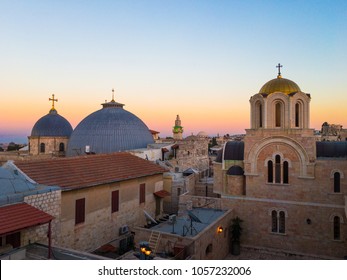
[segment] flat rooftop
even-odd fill
[[[165,233],[176,234],[182,236],[193,237],[197,235],[210,225],[212,224],[226,213],[227,211],[223,210],[207,208],[193,208],[192,210],[188,210],[182,215],[176,216],[174,224],[170,220],[162,222],[157,225],[151,227],[151,230],[157,231]]]

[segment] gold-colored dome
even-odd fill
[[[270,94],[274,92],[284,92],[282,93],[288,94],[301,91],[298,85],[294,82],[288,79],[282,78],[283,77],[279,74],[276,79],[273,79],[269,81],[263,85],[259,92],[261,94]]]

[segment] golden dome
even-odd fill
[[[276,79],[273,79],[269,81],[263,85],[259,92],[261,94],[270,94],[274,92],[282,92],[286,94],[288,94],[296,92],[301,91],[298,85],[294,82],[288,79],[282,78],[283,77],[279,74]]]

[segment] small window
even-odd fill
[[[207,255],[211,253],[212,253],[213,246],[214,245],[210,244],[206,247],[205,254]]]
[[[40,153],[45,153],[45,143],[41,143],[40,146]]]
[[[299,120],[300,114],[300,105],[301,104],[297,103],[295,105],[295,127],[299,127],[300,125],[300,118]]]
[[[340,240],[341,236],[340,238],[340,218],[339,216],[335,216],[333,222],[333,234],[334,240]]]
[[[111,213],[118,212],[119,210],[119,190],[114,190],[116,191],[112,191],[111,200]]]
[[[140,190],[139,201],[140,205],[141,203],[145,203],[145,192],[146,192],[145,188],[145,184],[143,183],[144,184],[140,184]]]
[[[262,118],[262,114],[263,110],[262,111],[262,106],[263,105],[259,104],[259,127],[262,128],[263,124]]]
[[[278,155],[276,155],[275,160],[275,183],[281,183],[281,157]]]
[[[284,211],[280,211],[279,214],[279,233],[285,233],[285,213]]]
[[[339,172],[335,172],[334,175],[334,191],[335,193],[339,193],[340,191],[340,174]]]
[[[278,211],[273,210],[271,214],[272,218],[272,232],[277,232],[278,227],[277,212]]]
[[[85,220],[85,198],[80,199],[76,200],[75,209],[75,223],[76,225],[84,222]]]
[[[59,152],[64,152],[65,151],[65,147],[64,143],[60,143],[59,146]]]
[[[282,112],[281,103],[276,103],[275,108],[275,126],[277,127],[281,127],[281,121],[282,123],[281,119],[282,115],[281,117]]]
[[[273,163],[270,159],[268,162],[268,183],[273,183]]]
[[[272,210],[271,215],[272,229],[271,231],[275,233],[279,233],[284,234],[285,232],[285,213],[284,211],[280,211]]]
[[[283,182],[284,184],[288,184],[289,182],[289,165],[287,161],[284,161],[283,164]]]

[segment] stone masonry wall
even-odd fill
[[[56,190],[50,192],[28,196],[24,198],[24,202],[55,217],[51,222],[51,229],[52,245],[57,244],[60,237],[60,227],[61,205],[61,190]],[[27,229],[23,231],[21,238],[21,242],[23,246],[30,243],[39,242],[47,244],[48,242],[47,234],[48,232],[48,223],[43,225]]]

